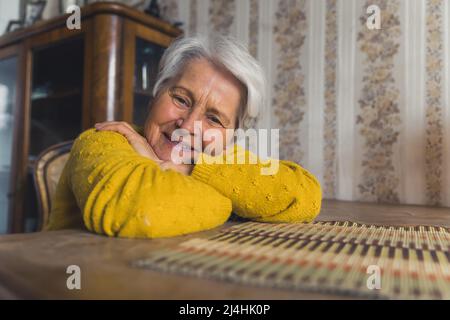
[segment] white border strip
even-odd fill
[[[177,1],[178,5],[178,18],[182,23],[183,21],[183,26],[182,28],[184,32],[187,36],[190,36],[189,31],[190,10],[189,9],[191,5],[191,0],[179,0]]]
[[[323,151],[323,147],[324,141],[323,137],[324,115],[324,85],[324,64],[325,56],[324,52],[325,40],[325,28],[326,0],[309,0],[309,11],[308,46],[308,69],[306,73],[308,80],[307,98],[308,116],[308,142],[307,167],[318,179],[320,183],[323,183],[324,156]]]
[[[443,14],[444,20],[444,24],[443,28],[444,32],[443,36],[444,48],[444,70],[443,95],[443,111],[444,119],[443,123],[444,127],[443,148],[443,181],[442,204],[446,206],[450,207],[450,104],[450,56],[450,34],[449,30],[450,26],[450,6],[448,1],[444,1],[444,10]]]
[[[338,163],[338,169],[337,198],[343,200],[354,200],[353,190],[354,184],[354,174],[355,162],[354,158],[355,118],[355,99],[354,92],[355,70],[356,30],[356,24],[358,21],[355,8],[356,4],[355,0],[337,0],[338,30],[338,48],[337,71],[337,107],[338,139],[337,143]]]
[[[209,34],[209,21],[210,17],[209,12],[209,7],[210,3],[209,0],[197,0],[197,33],[205,36]]]
[[[403,142],[401,146],[404,157],[402,164],[404,174],[402,176],[402,186],[404,198],[400,201],[410,204],[423,204],[425,201],[425,179],[424,175],[425,165],[425,86],[426,28],[426,3],[422,0],[405,1],[405,71],[405,92],[404,115],[403,119],[404,123],[404,133]]]
[[[235,0],[235,9],[236,9],[233,29],[232,30],[235,34],[236,38],[241,42],[247,47],[249,42],[249,35],[250,13],[250,0]]]
[[[264,107],[260,112],[260,118],[258,122],[258,128],[272,128],[272,122],[271,120],[273,116],[272,103],[273,79],[273,61],[272,50],[277,47],[273,40],[273,17],[277,2],[273,0],[260,0],[259,7],[259,21],[258,23],[259,27],[258,38],[258,59],[262,66],[265,72],[267,84],[266,97],[266,103]]]

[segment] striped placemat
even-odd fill
[[[175,247],[154,252],[148,257],[133,262],[134,266],[163,271],[229,281],[244,284],[356,296],[371,298],[404,299],[450,299],[450,234],[448,228],[421,226],[413,227],[399,227],[364,225],[351,222],[315,222],[307,224],[269,224],[248,222],[239,224],[224,230],[220,234],[207,239],[195,238],[182,243]]]

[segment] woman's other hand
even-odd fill
[[[136,152],[142,156],[150,159],[154,161],[159,165],[163,163],[163,161],[157,157],[156,153],[153,150],[150,145],[147,141],[145,137],[142,136],[133,129],[131,125],[125,122],[108,121],[95,124],[95,128],[99,131],[112,131],[117,132],[123,135],[128,141]]]
[[[150,159],[154,161],[159,165],[162,170],[166,170],[171,169],[185,175],[190,175],[193,169],[193,165],[181,164],[177,165],[170,161],[163,161],[157,157],[157,156],[145,138],[138,133],[132,128],[130,124],[123,122],[108,121],[104,122],[95,124],[95,128],[99,131],[112,131],[117,132],[123,135],[128,141],[136,152],[145,157]]]

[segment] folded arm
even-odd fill
[[[174,236],[213,228],[222,224],[227,220],[231,212],[231,201],[211,187],[189,176],[186,176],[172,170],[162,171],[155,162],[136,153],[125,137],[118,133],[109,131],[96,131],[92,129],[83,133],[74,143],[68,165],[68,178],[75,200],[82,211],[84,224],[91,231],[112,236],[129,237],[144,237],[149,238]]]
[[[279,161],[278,172],[272,175],[263,175],[261,169],[270,166],[259,161],[255,164],[210,164],[203,162],[194,167],[192,176],[210,185],[232,201],[233,211],[241,217],[263,222],[310,222],[320,213],[322,195],[320,185],[315,177],[299,165],[290,161]],[[244,151],[236,146],[234,152],[245,152],[248,160],[250,151]]]

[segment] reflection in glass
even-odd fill
[[[148,112],[148,107],[153,97],[152,92],[156,79],[158,71],[158,64],[164,52],[165,48],[155,44],[139,38],[136,41],[135,71],[134,80],[135,78],[134,89],[133,123],[139,125],[143,125]]]
[[[15,107],[16,85],[16,80],[17,58],[13,57],[4,60],[0,60],[0,144],[1,148],[0,155],[0,234],[7,232],[8,220],[9,199],[8,195],[11,191],[10,189],[11,157],[13,137],[13,127],[14,117],[13,112]]]
[[[82,97],[84,54],[84,38],[77,38],[61,42],[55,45],[36,50],[33,53],[32,81],[30,127],[27,182],[25,193],[25,232],[36,231],[38,218],[36,193],[32,176],[35,158],[47,148],[58,143],[74,139],[82,132]]]

